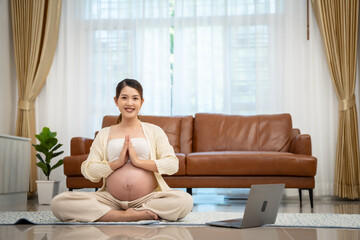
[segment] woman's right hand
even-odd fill
[[[119,168],[121,167],[128,161],[129,157],[129,150],[128,152],[129,144],[129,139],[130,139],[129,135],[126,135],[125,138],[123,146],[118,159],[114,161],[109,163],[112,170],[114,171]]]
[[[126,135],[124,141],[123,147],[120,153],[118,160],[123,163],[123,165],[128,161],[129,157],[129,139],[130,139],[129,135]]]

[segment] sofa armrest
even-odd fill
[[[92,144],[93,140],[93,139],[81,137],[75,137],[71,139],[71,156],[78,155],[88,154],[90,152],[90,148]]]
[[[68,156],[63,159],[64,163],[64,174],[67,176],[82,176],[81,169],[81,164],[87,159],[88,155],[89,154],[82,154],[84,155]]]
[[[306,134],[300,134],[293,137],[291,141],[290,150],[291,153],[308,155],[312,155],[311,139],[310,135]]]

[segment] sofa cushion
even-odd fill
[[[193,138],[193,125],[194,120],[193,116],[183,116],[181,120],[181,126],[180,145],[180,152],[186,154],[188,154],[192,152]]]
[[[87,159],[88,155],[89,154],[85,154],[81,155],[69,156],[63,158],[64,164],[64,174],[67,176],[82,176],[81,169],[81,164]]]
[[[268,151],[285,152],[289,151],[290,144],[292,136],[292,125],[291,116],[287,114],[261,115],[253,116],[225,115],[221,114],[206,114],[202,113],[195,115],[194,130],[194,152],[225,151]]]
[[[180,138],[181,122],[181,118],[169,117],[149,116],[142,116],[140,117],[141,121],[151,123],[156,125],[162,128],[166,134],[168,138],[171,145],[173,146],[175,153],[179,153],[180,151]]]
[[[68,176],[66,180],[66,186],[69,188],[75,189],[88,188],[101,188],[103,184],[103,181],[100,181],[96,183],[84,178],[82,175],[78,176]]]
[[[187,175],[214,175],[218,176],[225,175],[250,176],[258,175],[263,176],[280,175],[287,176],[315,176],[317,159],[313,156],[279,152],[255,152],[249,151],[245,152],[239,151],[220,151],[218,152],[206,152],[192,153],[187,156],[186,163],[186,171]]]

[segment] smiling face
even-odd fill
[[[137,118],[138,113],[140,110],[144,100],[136,89],[128,86],[124,86],[126,87],[122,88],[120,94],[118,98],[114,97],[115,103],[120,111],[123,119],[128,119]]]

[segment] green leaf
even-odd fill
[[[50,175],[51,171],[51,167],[49,163],[46,163],[46,166],[48,170],[48,177]]]
[[[45,162],[42,157],[38,152],[36,155],[36,156],[40,161],[44,163]]]
[[[35,135],[35,136],[40,142],[41,143],[44,141],[44,137],[41,135]]]
[[[47,147],[49,149],[53,148],[57,143],[59,141],[55,138],[49,138],[45,140],[44,143]]]
[[[50,132],[50,136],[53,138],[55,138],[57,134],[56,132]]]
[[[46,139],[51,137],[50,133],[50,129],[46,127],[43,127],[43,129],[41,133],[39,134]]]
[[[59,152],[53,153],[53,158],[54,158],[62,154],[64,151]]]
[[[49,152],[45,154],[46,156],[45,162],[49,164],[50,164],[51,160],[52,160],[53,156],[52,152]]]
[[[40,167],[45,175],[46,176],[47,176],[51,173],[49,173],[45,163],[41,162],[39,162],[35,164],[39,167]]]
[[[41,152],[45,154],[49,151],[48,150],[45,146],[41,145],[35,145],[35,149],[39,152]]]
[[[63,145],[64,144],[58,144],[52,149],[50,150],[54,152],[55,151]]]
[[[62,165],[63,163],[63,159],[60,160],[51,168],[52,170]]]

